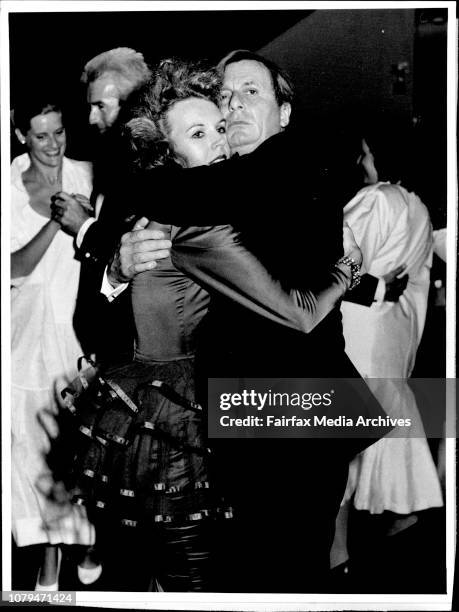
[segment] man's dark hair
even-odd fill
[[[220,61],[217,66],[218,70],[223,73],[226,67],[230,64],[246,60],[259,62],[267,68],[270,74],[277,103],[280,107],[284,103],[292,104],[294,96],[294,89],[292,81],[289,75],[272,61],[252,51],[251,50],[235,50],[231,52],[222,59]]]

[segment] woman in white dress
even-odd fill
[[[346,352],[389,416],[411,419],[412,428],[398,427],[360,454],[351,462],[348,483],[337,525],[337,533],[332,551],[332,567],[347,560],[346,529],[348,504],[352,496],[355,508],[372,514],[393,513],[393,520],[387,534],[394,534],[417,521],[416,512],[443,505],[442,492],[435,465],[426,438],[414,395],[407,382],[413,370],[417,351],[425,325],[433,247],[433,234],[428,210],[417,195],[398,184],[380,181],[378,171],[380,167],[391,176],[389,165],[384,167],[384,155],[374,157],[369,145],[363,139],[359,162],[365,185],[344,207],[344,218],[351,228],[361,249],[366,272],[374,279],[372,294],[366,304],[343,301],[341,305]],[[406,287],[398,298],[389,297],[390,289],[386,282],[402,271],[407,275]]]
[[[51,475],[45,458],[49,447],[48,431],[54,419],[48,417],[55,412],[60,392],[76,375],[77,361],[82,352],[74,332],[72,322],[79,280],[80,264],[75,258],[73,239],[62,231],[59,224],[51,219],[50,207],[52,195],[62,190],[79,195],[82,202],[87,202],[92,188],[91,165],[85,162],[71,160],[65,157],[66,135],[59,107],[38,96],[32,101],[29,96],[22,108],[16,108],[14,113],[15,133],[21,144],[29,150],[12,161],[11,172],[11,301],[12,379],[11,414],[12,434],[12,529],[16,546],[43,545],[43,555],[36,588],[40,590],[58,590],[58,576],[61,553],[59,544],[93,545],[95,537],[94,529],[82,511],[60,517],[58,504],[47,498],[45,487]]]

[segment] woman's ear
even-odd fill
[[[15,133],[17,138],[22,145],[25,145],[26,143],[26,138],[18,128],[15,128]]]

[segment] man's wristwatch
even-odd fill
[[[344,256],[338,260],[337,264],[343,264],[349,266],[351,270],[351,284],[348,290],[350,291],[360,284],[361,278],[360,272],[361,266],[354,259],[347,256]]]

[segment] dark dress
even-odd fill
[[[237,233],[229,226],[183,228],[168,227],[174,245],[171,258],[164,260],[153,270],[136,276],[130,289],[136,328],[136,354],[133,362],[99,370],[90,383],[69,390],[64,395],[79,428],[69,485],[73,491],[75,503],[85,504],[91,518],[99,529],[107,530],[107,525],[128,528],[147,534],[160,531],[169,551],[173,540],[175,554],[159,558],[160,568],[155,570],[165,590],[202,590],[208,585],[209,549],[208,524],[214,519],[232,518],[232,509],[225,499],[214,472],[206,440],[206,421],[202,408],[195,403],[195,372],[194,355],[199,328],[209,305],[209,294],[175,267],[173,259],[191,249],[198,257],[190,255],[196,279],[211,292],[216,291],[260,316],[303,333],[308,332],[326,315],[345,291],[347,280],[337,268],[325,275],[316,291],[286,291],[241,244]],[[206,545],[201,535],[204,529],[207,535]],[[195,542],[190,544],[190,529]],[[187,538],[180,537],[185,529]]]

